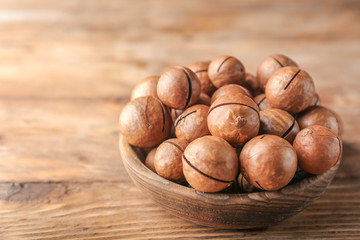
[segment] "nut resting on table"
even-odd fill
[[[187,66],[168,67],[160,76],[151,76],[136,85],[132,92],[131,101],[122,110],[119,120],[120,133],[124,136],[129,144],[148,153],[144,165],[162,177],[179,184],[204,192],[246,193],[277,190],[313,174],[321,174],[333,167],[342,156],[342,143],[341,139],[342,123],[338,115],[331,110],[319,105],[320,101],[312,77],[293,60],[281,54],[275,54],[265,58],[258,66],[256,76],[248,73],[240,60],[232,56],[220,56],[211,61],[196,62]]]

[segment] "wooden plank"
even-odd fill
[[[89,0],[57,1],[41,0],[2,0],[0,7],[0,239],[167,239],[172,238],[195,239],[224,238],[247,239],[304,239],[360,239],[359,199],[360,195],[360,122],[359,72],[360,61],[359,0],[323,0],[319,1],[301,0],[291,3],[284,0],[269,1],[263,0],[225,1],[181,1],[151,0],[147,1]],[[232,54],[243,61],[248,71],[254,73],[262,58],[275,52],[283,53],[290,56],[312,75],[323,103],[340,114],[344,122],[344,156],[337,178],[324,195],[303,213],[279,225],[263,230],[238,231],[214,229],[198,226],[169,215],[140,192],[130,180],[123,166],[117,150],[117,117],[136,82],[148,75],[158,74],[169,65],[185,65],[197,60],[207,60],[223,54]]]
[[[1,82],[0,95],[23,96],[57,96],[114,97],[128,95],[131,87],[141,79],[149,75],[159,74],[169,65],[189,64],[193,61],[211,59],[222,54],[231,54],[241,59],[249,71],[254,73],[259,62],[266,56],[275,52],[286,53],[313,75],[321,92],[333,91],[336,101],[353,101],[353,96],[357,94],[355,89],[360,87],[358,70],[360,49],[358,42],[360,35],[358,28],[359,16],[356,11],[358,6],[356,0],[338,1],[301,1],[291,4],[284,1],[276,1],[271,4],[265,1],[225,1],[220,5],[215,1],[177,4],[164,1],[135,2],[128,5],[126,1],[108,0],[105,4],[100,1],[45,1],[17,1],[0,1],[0,76]],[[339,84],[339,79],[343,79],[354,88],[333,88]]]
[[[115,99],[93,100],[49,100],[45,101],[29,100],[2,100],[0,102],[0,124],[1,128],[0,137],[0,182],[72,181],[128,181],[118,150],[118,131],[117,127],[118,117],[122,104]]]
[[[132,183],[121,182],[113,183],[109,182],[95,183],[75,183],[61,182],[56,184],[50,183],[25,183],[14,192],[12,184],[0,184],[0,197],[7,200],[0,202],[0,236],[4,239],[115,239],[123,238],[128,239],[149,239],[192,238],[196,239],[221,238],[252,239],[262,239],[266,238],[287,239],[291,236],[296,239],[301,238],[355,238],[360,236],[360,199],[360,180],[355,181],[348,179],[336,179],[322,197],[302,213],[281,224],[262,230],[251,230],[243,231],[215,229],[196,225],[172,216],[156,205],[139,191]],[[29,189],[38,189],[37,196],[43,195],[39,198],[34,198]]]

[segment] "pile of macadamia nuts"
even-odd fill
[[[338,162],[342,153],[342,143],[340,137],[342,129],[340,118],[332,110],[319,105],[320,101],[311,76],[289,57],[279,54],[275,54],[265,58],[258,67],[256,76],[246,72],[243,63],[233,56],[220,56],[209,62],[196,62],[186,67],[182,66],[170,67],[159,76],[148,77],[136,85],[132,92],[131,100],[122,110],[119,121],[120,132],[130,144],[147,152],[145,164],[148,168],[167,179],[204,192],[249,192],[280,189],[291,183],[311,174],[320,174],[328,170]]]

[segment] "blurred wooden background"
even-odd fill
[[[245,239],[360,238],[360,16],[360,2],[356,0],[324,0],[320,1],[302,0],[292,2],[283,0],[269,1],[262,0],[229,1],[178,1],[156,0],[147,1],[91,0],[52,1],[48,0],[1,0],[0,5],[0,239],[158,239],[181,238],[190,239],[230,238]],[[284,53],[297,61],[300,66],[312,75],[323,103],[340,114],[344,122],[344,155],[342,165],[337,177],[324,195],[305,211],[288,221],[264,230],[239,231],[214,229],[195,225],[172,216],[157,206],[137,189],[126,173],[117,149],[118,130],[117,123],[119,112],[128,100],[131,88],[144,77],[160,73],[168,65],[185,65],[197,60],[209,60],[219,55],[230,54],[239,58],[250,73],[255,73],[257,65],[263,58],[272,53]]]

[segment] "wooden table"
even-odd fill
[[[154,0],[150,1],[86,0],[57,1],[43,0],[1,0],[0,5],[0,239],[142,239],[199,238],[278,239],[315,238],[360,239],[360,56],[360,2],[356,0],[290,1],[178,1]],[[237,231],[215,229],[199,226],[172,216],[156,205],[136,188],[126,173],[117,149],[118,131],[118,114],[129,98],[131,88],[144,77],[160,73],[166,66],[188,64],[196,60],[207,60],[223,54],[231,54],[242,60],[249,72],[254,73],[259,62],[266,56],[273,53],[283,53],[290,56],[312,75],[323,104],[333,109],[341,115],[344,122],[344,155],[341,168],[336,178],[323,196],[305,211],[290,220],[264,230]]]

